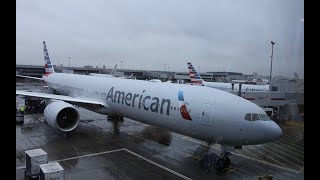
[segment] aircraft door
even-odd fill
[[[206,125],[210,126],[211,124],[213,112],[213,105],[211,104],[203,104],[202,107],[200,117],[200,123]]]

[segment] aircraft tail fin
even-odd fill
[[[45,72],[46,76],[48,74],[55,73],[52,62],[49,55],[46,45],[46,43],[47,42],[43,41],[43,48],[44,54],[45,68]]]
[[[199,84],[202,85],[203,83],[204,82],[199,73],[198,73],[190,62],[188,62],[187,65],[188,65],[189,73],[191,81],[191,83],[195,84]]]
[[[295,79],[300,79],[300,78],[296,72],[294,72],[294,75]]]
[[[116,63],[113,69],[110,74],[111,75],[115,75],[116,73],[117,65]]]
[[[262,78],[261,77],[257,72],[253,72],[253,77],[256,79]]]

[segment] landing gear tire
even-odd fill
[[[230,167],[229,166],[231,163],[230,158],[226,157],[224,160],[224,168]]]
[[[204,166],[204,163],[201,159],[199,162],[201,168],[205,167]]]
[[[215,166],[217,170],[222,170],[224,168],[225,164],[224,160],[221,158],[219,158],[216,163]]]

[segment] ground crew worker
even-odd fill
[[[25,107],[26,106],[21,106],[19,109],[20,112],[23,113],[24,113]]]

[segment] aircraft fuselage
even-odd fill
[[[103,77],[58,73],[54,73],[43,77],[48,86],[53,89],[59,94],[74,97],[87,97],[91,99],[102,100],[108,107],[94,109],[88,105],[83,107],[102,114],[122,116],[148,124],[162,127],[178,133],[206,141],[230,145],[244,145],[264,143],[275,139],[278,134],[276,136],[274,132],[280,129],[273,121],[260,121],[253,122],[244,119],[247,113],[265,114],[264,110],[253,103],[242,98],[226,92],[212,88],[179,84],[152,82],[145,81]]]

